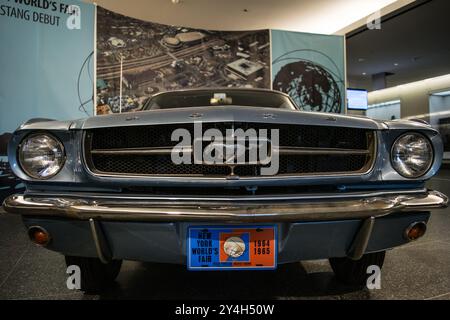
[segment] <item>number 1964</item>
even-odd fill
[[[270,240],[255,240],[254,243],[254,254],[259,255],[263,255],[270,254]]]

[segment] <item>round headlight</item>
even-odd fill
[[[418,133],[407,133],[397,138],[392,147],[391,156],[392,164],[395,170],[401,175],[407,178],[418,178],[427,173],[432,165],[434,155],[433,148],[430,141],[424,136]]]
[[[31,177],[37,179],[47,179],[52,177],[60,171],[64,164],[65,159],[64,148],[61,142],[54,137],[48,134],[34,134],[25,138],[20,145],[18,152],[20,165],[24,172]]]

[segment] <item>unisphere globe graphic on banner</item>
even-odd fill
[[[337,113],[345,113],[345,77],[344,38],[341,36],[313,34],[279,30],[271,30],[272,60],[271,76],[273,89],[288,94],[302,111]]]
[[[273,89],[289,94],[294,101],[302,110],[309,111],[326,112],[339,113],[341,110],[341,93],[338,85],[331,73],[321,66],[310,61],[302,60],[289,63],[283,66],[275,76],[273,83]]]

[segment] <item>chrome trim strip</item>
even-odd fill
[[[90,151],[91,154],[110,155],[169,155],[173,152],[182,152],[191,153],[192,149],[189,147],[177,149],[168,147],[156,147],[154,148],[133,148],[111,149],[94,149]]]
[[[353,260],[357,260],[361,259],[365,252],[367,248],[373,228],[375,220],[376,219],[372,216],[363,221],[361,226],[356,235],[348,251],[347,256]]]
[[[107,244],[106,239],[104,235],[98,222],[91,218],[89,220],[90,227],[94,242],[98,257],[102,263],[107,264],[111,261],[111,259],[112,255],[108,245]]]
[[[434,191],[429,191],[424,194],[397,195],[339,200],[339,199],[330,200],[325,198],[321,201],[303,201],[288,203],[281,201],[262,204],[248,203],[229,204],[217,202],[193,204],[178,202],[161,203],[149,201],[133,201],[117,198],[91,200],[82,198],[64,197],[36,197],[20,195],[14,195],[7,198],[3,204],[5,211],[22,215],[43,216],[51,216],[85,220],[93,219],[100,220],[139,221],[156,221],[177,222],[181,221],[222,222],[240,223],[247,222],[317,221],[375,218],[397,212],[420,211],[447,206],[448,198],[440,192]]]
[[[221,196],[199,195],[163,195],[141,194],[121,194],[113,195],[110,193],[98,193],[68,192],[58,192],[58,194],[49,194],[49,192],[27,192],[27,197],[50,197],[52,198],[63,197],[79,198],[88,200],[109,199],[116,196],[120,199],[134,201],[155,201],[168,202],[179,201],[184,203],[189,202],[231,202],[235,203],[244,202],[254,202],[289,201],[328,200],[350,199],[359,198],[380,197],[413,194],[411,195],[424,194],[428,191],[425,187],[418,189],[403,189],[376,191],[339,192],[331,193],[312,193],[273,195],[268,194],[264,195]]]
[[[192,153],[193,151],[192,147],[153,147],[149,148],[131,148],[109,149],[94,149],[90,151],[91,154],[110,155],[169,155],[173,152],[178,153],[176,152]],[[286,147],[282,146],[273,150],[281,155],[366,155],[371,154],[369,150],[334,148],[314,148],[292,147]]]
[[[370,155],[370,150],[347,149],[337,148],[312,148],[290,147],[279,147],[279,154],[288,155]]]

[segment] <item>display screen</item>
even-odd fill
[[[360,89],[347,89],[347,109],[350,110],[367,110],[368,106],[368,93],[366,90]]]

